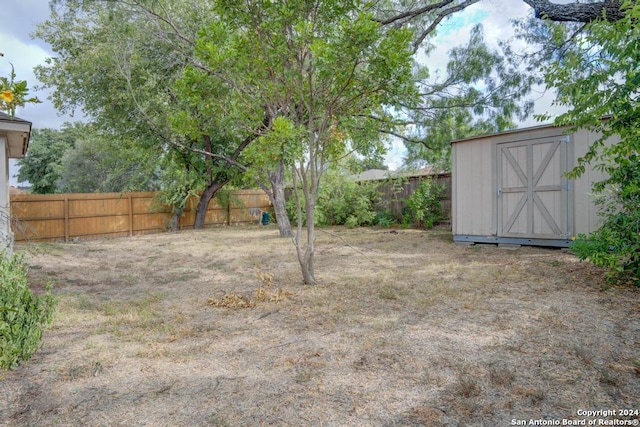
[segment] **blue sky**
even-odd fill
[[[33,128],[58,128],[66,121],[74,121],[72,117],[60,117],[47,98],[48,92],[41,90],[34,90],[39,84],[33,73],[33,67],[44,63],[45,58],[53,56],[49,46],[39,40],[31,39],[30,34],[34,32],[37,24],[46,20],[50,12],[48,0],[0,0],[2,6],[3,24],[0,28],[0,52],[4,52],[4,57],[0,59],[0,75],[8,75],[13,62],[18,79],[27,80],[32,93],[42,100],[43,104],[29,105],[17,111],[17,116],[33,122]],[[484,0],[443,21],[440,26],[436,40],[437,47],[429,57],[430,70],[446,66],[447,53],[451,48],[466,42],[471,28],[476,22],[482,22],[487,40],[493,43],[511,36],[510,19],[526,15],[528,8],[524,2],[511,0]],[[395,142],[390,147],[387,162],[393,170],[400,166],[404,149],[401,143]],[[548,93],[537,102],[536,113],[548,111],[552,97]],[[523,127],[538,124],[531,119],[519,124]],[[17,172],[14,166],[11,170],[11,176]],[[15,185],[17,181],[12,177],[11,181]]]
[[[434,44],[446,43],[450,36],[456,36],[462,30],[489,19],[489,11],[477,7],[471,6],[468,9],[461,13],[451,15],[448,19],[442,22],[438,28],[436,37],[434,39]]]

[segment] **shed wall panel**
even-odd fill
[[[605,174],[598,170],[593,165],[589,165],[581,177],[573,181],[575,206],[575,226],[576,234],[583,233],[587,234],[596,230],[599,226],[600,222],[600,218],[598,214],[598,207],[595,202],[595,198],[592,191],[592,185],[596,182],[601,181],[605,178]],[[584,130],[580,130],[574,134],[574,159],[582,158],[586,153],[588,149],[598,138],[598,134]],[[607,142],[607,144],[617,143],[620,137],[612,137]]]
[[[452,197],[455,208],[453,222],[454,234],[467,234],[490,235],[494,233],[493,208],[493,189],[492,150],[490,141],[480,141],[456,144],[453,148],[455,152],[453,167],[453,174],[455,181],[455,187],[452,192]]]

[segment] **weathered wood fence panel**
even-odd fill
[[[63,194],[49,195],[11,195],[10,200],[15,240],[66,241],[77,238],[116,237],[162,232],[167,230],[171,216],[170,209],[157,203],[154,199],[156,192],[136,192],[130,193]],[[231,193],[229,206],[221,206],[215,198],[210,204],[205,218],[205,226],[225,225],[259,222],[262,212],[272,207],[267,196],[262,190],[238,190]],[[193,199],[187,206],[180,220],[180,229],[193,228],[197,199]]]
[[[448,173],[444,174],[416,176],[411,176],[400,179],[393,179],[382,181],[378,187],[379,193],[391,216],[401,221],[404,210],[407,205],[407,200],[417,189],[421,181],[430,178],[434,179],[437,183],[443,186],[443,190],[440,197],[442,216],[445,221],[450,221],[451,215],[451,174]]]

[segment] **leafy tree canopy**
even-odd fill
[[[56,184],[56,191],[62,193],[118,192],[133,191],[150,191],[158,189],[159,181],[159,169],[156,156],[151,152],[130,141],[121,141],[98,134],[88,134],[77,140],[73,148],[66,150],[60,161],[60,177]]]
[[[71,192],[112,192],[149,190],[157,188],[158,173],[157,160],[153,153],[133,141],[121,140],[116,137],[99,132],[93,126],[80,123],[65,123],[61,130],[49,129],[33,129],[29,150],[25,158],[18,160],[19,170],[18,181],[31,183],[33,193],[44,194]]]
[[[38,194],[51,194],[57,192],[56,184],[60,177],[62,158],[66,151],[75,147],[75,142],[83,136],[87,126],[79,123],[65,123],[61,130],[49,129],[32,129],[31,138],[28,152],[24,158],[18,160],[19,172],[17,176],[19,182],[29,182],[32,186],[31,192]]]
[[[224,99],[223,92],[216,92],[213,86],[207,88],[192,80],[192,86],[181,86],[178,80],[184,76],[187,64],[198,70],[203,67],[194,50],[199,31],[215,18],[214,3],[206,0],[183,1],[177,0],[150,1],[142,0],[85,1],[81,0],[55,0],[51,18],[39,27],[36,35],[51,44],[56,57],[36,69],[37,77],[48,86],[54,88],[53,99],[56,107],[64,111],[80,108],[104,131],[138,143],[154,151],[162,173],[168,176],[161,181],[175,188],[165,188],[171,200],[184,200],[188,193],[202,191],[201,202],[198,206],[195,227],[202,227],[210,197],[234,176],[235,160],[252,139],[235,126],[227,113],[219,108],[219,101]],[[185,185],[198,185],[185,191]],[[198,155],[186,155],[184,151],[190,151]],[[181,170],[168,170],[173,167],[185,168]],[[203,174],[196,179],[195,172]]]
[[[607,178],[593,185],[602,208],[603,222],[599,230],[591,235],[586,242],[581,242],[576,246],[579,256],[611,269],[612,278],[632,281],[640,285],[640,172],[640,67],[640,4],[627,0],[623,5],[624,17],[613,21],[608,20],[606,14],[600,19],[593,21],[572,36],[570,43],[562,42],[567,39],[566,28],[551,25],[552,32],[558,45],[562,44],[564,51],[545,67],[545,80],[548,87],[556,88],[558,92],[556,103],[568,108],[567,112],[556,118],[555,123],[599,132],[602,136],[592,144],[585,156],[579,160],[570,176],[576,177],[582,175],[588,163],[602,171]]]

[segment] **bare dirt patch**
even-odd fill
[[[605,286],[601,272],[558,250],[529,248],[507,251],[491,246],[455,246],[448,231],[333,229],[318,234],[317,287],[302,286],[291,240],[278,238],[275,228],[227,228],[64,244],[27,244],[31,281],[35,289],[50,281],[60,301],[52,328],[44,335],[44,346],[30,362],[0,376],[0,426],[222,426],[226,425],[507,426],[514,420],[586,418],[577,414],[578,409],[640,409],[640,290]],[[224,304],[224,300],[247,301],[251,304]]]

